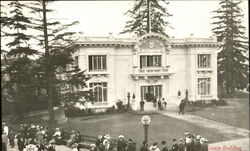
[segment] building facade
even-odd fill
[[[146,104],[152,104],[149,98],[165,98],[169,106],[178,106],[180,100],[187,95],[189,100],[208,100],[217,99],[217,56],[219,43],[215,39],[211,38],[197,39],[192,37],[183,39],[168,38],[163,35],[156,33],[149,33],[141,37],[125,39],[126,38],[115,38],[111,35],[108,37],[82,37],[69,47],[75,52],[73,56],[81,70],[86,70],[85,74],[91,78],[87,81],[88,89],[92,90],[95,95],[94,104],[91,105],[92,108],[103,108],[115,105],[119,99],[126,103],[130,102],[134,110],[139,109],[139,103],[141,99],[145,100]]]

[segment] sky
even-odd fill
[[[114,37],[131,37],[131,34],[119,35],[117,34],[122,31],[125,25],[125,23],[129,18],[123,14],[134,5],[132,0],[126,1],[103,1],[58,1],[53,3],[49,7],[53,8],[57,11],[53,14],[53,18],[60,18],[64,23],[75,21],[81,22],[76,27],[72,28],[74,31],[78,31],[83,32],[85,36],[108,36],[109,33],[113,33]],[[219,8],[219,0],[191,0],[187,1],[183,0],[169,0],[170,3],[167,8],[169,13],[171,13],[173,16],[167,19],[171,24],[174,29],[167,28],[166,33],[172,37],[179,38],[183,38],[187,37],[191,34],[198,38],[204,38],[212,36],[211,30],[213,26],[211,24],[212,20],[211,18],[216,14],[210,13]],[[247,28],[247,34],[248,32],[248,5],[246,0],[244,0],[240,6],[243,10],[244,18],[244,24]]]

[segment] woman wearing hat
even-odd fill
[[[154,143],[153,144],[149,149],[149,151],[160,151],[160,149],[158,147],[156,142]]]
[[[125,136],[122,135],[118,136],[117,147],[117,151],[125,151],[126,145],[126,141],[125,143],[124,137]]]
[[[76,134],[74,130],[72,130],[71,133],[70,139],[67,141],[66,146],[69,147],[74,143],[76,138]]]
[[[90,146],[90,150],[88,151],[97,151],[96,145],[95,144],[91,144]]]

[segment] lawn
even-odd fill
[[[227,106],[219,107],[212,107],[201,110],[196,111],[192,112],[189,112],[189,114],[197,115],[209,119],[221,122],[234,126],[241,128],[249,129],[249,95],[241,92],[237,92],[237,94],[235,97],[228,99],[230,98],[224,99],[226,100],[228,104]]]
[[[125,135],[125,139],[130,138],[139,144],[141,144],[143,140],[144,136],[143,125],[142,127],[141,118],[143,116],[132,113],[124,113],[122,114],[104,115],[100,116],[76,118],[72,118],[68,120],[68,122],[60,126],[60,127],[65,129],[66,131],[75,130],[79,130],[83,134],[87,135],[96,136],[103,134],[109,133],[112,138],[117,138],[121,134]],[[179,138],[184,137],[184,132],[188,131],[194,134],[199,134],[207,138],[211,142],[217,142],[223,140],[223,136],[211,130],[207,129],[201,128],[190,123],[175,119],[171,118],[155,113],[150,115],[151,121],[149,128],[149,142],[156,142],[160,143],[163,140],[167,140],[168,144],[172,144],[172,138]]]

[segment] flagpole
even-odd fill
[[[150,33],[151,31],[151,22],[150,9],[150,0],[147,0],[147,33]]]

